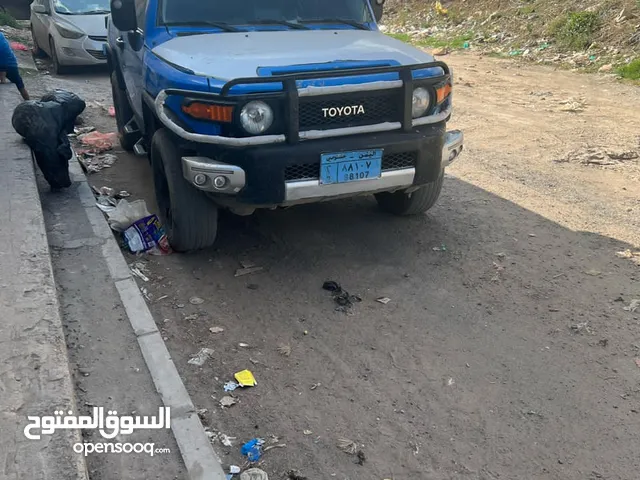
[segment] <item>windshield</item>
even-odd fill
[[[55,0],[54,5],[55,11],[60,14],[74,15],[87,14],[103,14],[110,13],[110,0]]]
[[[162,24],[186,24],[190,23],[199,24],[216,22],[231,25],[245,25],[254,24],[271,20],[278,22],[302,23],[316,20],[329,24],[339,24],[341,20],[353,23],[365,23],[373,21],[368,5],[367,0],[162,0]],[[333,22],[325,21],[330,18]]]

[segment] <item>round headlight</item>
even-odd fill
[[[251,101],[244,106],[241,111],[240,116],[241,125],[249,134],[256,135],[264,133],[273,124],[274,116],[272,108],[264,102],[260,101]]]
[[[419,87],[413,90],[412,111],[412,118],[418,118],[424,115],[429,107],[430,101],[430,96],[428,91],[425,88]]]

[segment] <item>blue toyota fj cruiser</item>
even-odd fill
[[[273,208],[373,193],[382,209],[397,215],[419,214],[434,205],[441,191],[445,168],[463,149],[463,132],[445,130],[452,111],[452,77],[449,67],[428,54],[382,34],[377,27],[383,0],[154,0],[111,0],[107,51],[117,123],[123,148],[150,157],[159,212],[172,246],[180,252],[210,246],[216,238],[218,207],[240,214],[250,214],[257,208]]]

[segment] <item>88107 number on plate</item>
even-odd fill
[[[323,154],[322,153],[321,158],[320,184],[326,184],[344,183],[356,181],[369,180],[380,178],[381,174],[382,157],[383,153],[382,149],[369,150]]]

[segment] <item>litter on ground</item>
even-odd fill
[[[96,153],[99,153],[110,150],[118,143],[118,137],[117,133],[106,133],[106,134],[96,131],[91,132],[80,136],[78,138],[82,145],[89,147]]]
[[[628,307],[624,307],[624,310],[633,313],[640,308],[640,299],[633,299]]]
[[[194,365],[198,366],[202,366],[211,356],[214,352],[214,350],[209,348],[202,348],[199,352],[188,361],[188,363]]]
[[[240,480],[268,480],[268,476],[267,473],[260,469],[256,468],[251,468],[241,473]]]
[[[357,444],[353,441],[349,439],[345,438],[339,438],[337,444],[338,448],[344,452],[350,455],[356,455],[358,448]]]
[[[240,385],[236,384],[238,383],[232,382],[231,381],[224,384],[224,391],[227,392],[232,392],[236,390]]]
[[[279,345],[277,349],[280,354],[284,356],[288,357],[291,355],[292,349],[290,345],[286,344],[281,344],[283,345]]]
[[[235,277],[238,277],[255,273],[263,270],[263,267],[255,266],[251,266],[253,267],[246,267],[238,269],[235,273]]]
[[[385,305],[389,303],[391,300],[390,298],[386,297],[381,297],[376,300],[377,302]]]
[[[254,387],[257,383],[251,371],[247,370],[242,370],[244,371],[237,372],[234,376],[238,383],[242,387]]]
[[[216,334],[224,332],[224,328],[222,327],[213,327],[209,328],[209,330],[211,333]]]
[[[189,301],[192,305],[200,305],[204,303],[204,301],[202,298],[198,297],[191,297]]]
[[[263,439],[255,438],[245,443],[241,448],[242,455],[247,457],[250,462],[255,462],[259,461],[262,455],[262,447],[265,442]]]
[[[220,405],[224,408],[228,408],[236,404],[238,402],[237,401],[234,397],[230,396],[225,396],[220,399]]]

